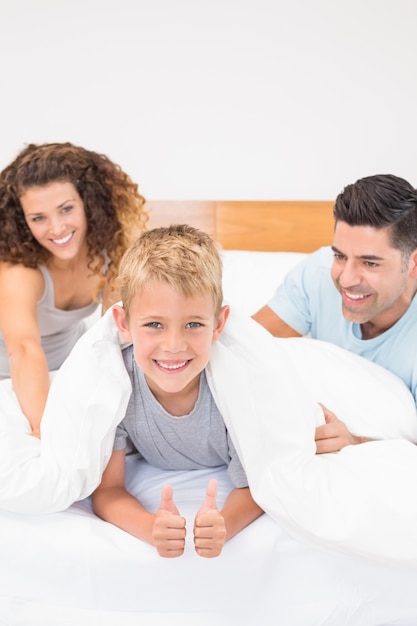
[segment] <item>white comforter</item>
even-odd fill
[[[417,566],[417,500],[416,496],[417,448],[409,441],[417,441],[417,421],[414,401],[403,383],[378,366],[327,344],[307,339],[275,340],[252,320],[232,315],[220,342],[213,347],[213,357],[207,371],[210,385],[243,460],[254,497],[273,519],[292,536],[336,552],[342,552],[413,567]],[[11,512],[48,513],[65,509],[72,503],[88,496],[98,483],[111,451],[115,427],[123,416],[130,392],[130,384],[121,359],[120,340],[109,311],[81,340],[54,379],[42,424],[42,441],[31,438],[7,380],[0,385],[0,508]],[[349,447],[338,454],[315,456],[314,429],[321,417],[318,400],[326,404],[355,431],[372,437],[394,439]]]

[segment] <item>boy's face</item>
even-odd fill
[[[168,394],[188,394],[194,386],[198,388],[199,375],[210,359],[212,344],[219,339],[229,314],[229,307],[223,307],[216,318],[211,296],[206,294],[189,297],[184,296],[166,283],[156,282],[146,287],[132,299],[130,310],[129,322],[127,322],[124,309],[116,305],[113,309],[113,315],[119,330],[125,340],[133,342],[135,359],[138,366],[144,373],[149,387],[158,400]]]

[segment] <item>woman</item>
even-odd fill
[[[29,422],[34,436],[40,437],[40,423],[49,389],[49,371],[59,368],[86,327],[85,320],[101,303],[103,310],[119,299],[116,280],[120,259],[130,243],[145,227],[147,219],[143,197],[139,194],[137,185],[115,164],[105,156],[68,143],[29,145],[0,174],[0,378],[10,377],[21,408]]]

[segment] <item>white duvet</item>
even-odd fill
[[[220,341],[213,346],[213,356],[207,371],[210,386],[242,458],[254,497],[270,516],[292,536],[331,550],[414,567],[417,563],[417,500],[416,496],[417,455],[417,419],[414,401],[403,383],[380,367],[331,345],[309,339],[275,339],[249,318],[232,315]],[[88,496],[98,483],[111,451],[115,427],[123,417],[130,393],[130,383],[123,365],[118,334],[109,311],[79,342],[59,372],[55,375],[42,424],[42,441],[32,438],[7,381],[0,383],[0,508],[11,512],[46,513],[63,510],[72,503]],[[315,456],[314,428],[322,418],[317,401],[323,402],[359,434],[386,440],[346,448],[338,454]]]

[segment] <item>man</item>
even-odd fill
[[[417,290],[417,191],[404,179],[391,175],[376,175],[363,178],[345,188],[338,196],[334,208],[335,227],[333,245],[316,251],[290,272],[268,303],[254,315],[254,319],[277,337],[301,336],[310,333],[312,337],[331,342],[371,360],[390,370],[402,379],[417,400],[417,300],[414,296]],[[344,424],[330,411],[324,409],[326,424],[316,429],[316,445],[318,453],[338,451],[346,445],[361,443],[366,440],[349,432]]]

